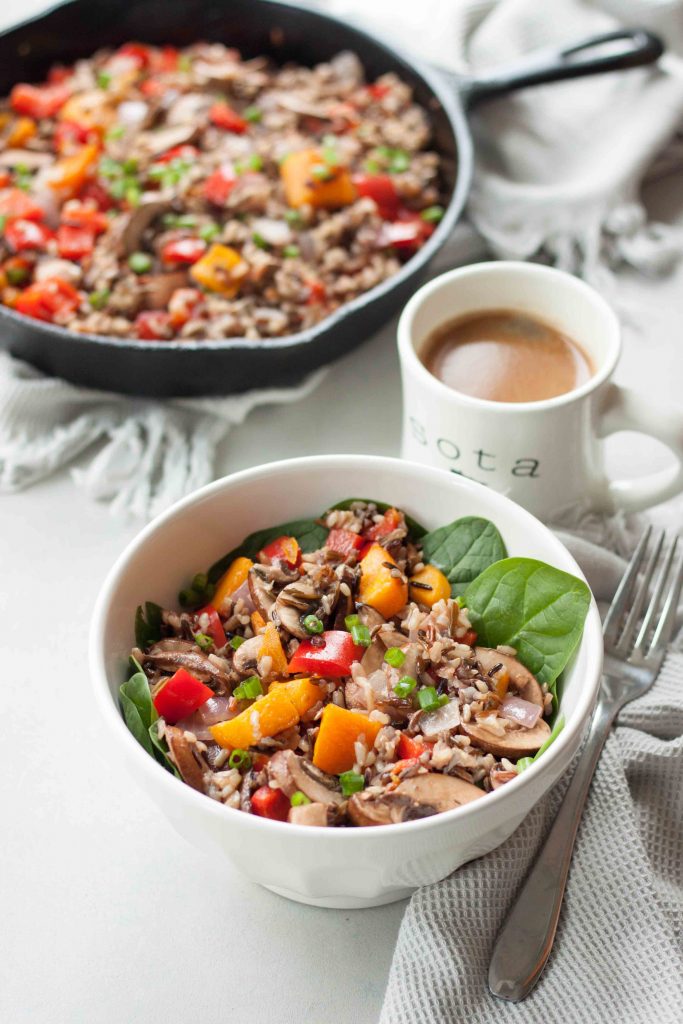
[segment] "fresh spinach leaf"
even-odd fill
[[[178,778],[183,778],[169,755],[169,748],[166,740],[159,737],[157,722],[153,721],[150,726],[148,731],[152,746],[154,749],[154,754],[158,762],[164,766],[167,770],[172,772]]]
[[[487,646],[508,645],[516,648],[520,661],[543,683],[547,683],[556,698],[555,682],[579,643],[591,598],[590,590],[582,580],[540,561],[524,558],[506,558],[490,566],[467,586],[464,597],[471,621],[481,643]]]
[[[368,498],[349,498],[334,504],[331,508],[337,510],[349,510],[352,504],[358,501],[375,504],[380,512],[385,513],[389,508],[396,507],[389,504]],[[408,526],[413,539],[421,539],[427,532],[425,528],[414,519],[404,512],[405,521]]]
[[[449,524],[429,532],[422,539],[424,561],[433,564],[443,572],[450,582],[453,597],[460,596],[467,585],[493,563],[505,558],[507,553],[502,537],[493,523],[483,518],[470,516],[461,518]]]
[[[556,739],[563,728],[565,723],[564,717],[561,713],[555,722],[550,735],[544,742],[539,749],[533,756],[521,758],[517,761],[515,766],[518,773],[522,773],[544,753]]]
[[[138,662],[131,658],[134,674],[125,682],[121,686],[119,690],[121,707],[126,725],[137,740],[149,754],[153,754],[153,748],[149,733],[150,727],[156,720],[158,716],[153,704],[147,678]]]
[[[162,609],[157,603],[147,601],[144,606],[138,606],[135,616],[135,631],[136,643],[139,648],[145,649],[158,641],[162,635]]]
[[[208,578],[211,583],[216,583],[227,570],[232,561],[236,558],[241,556],[253,559],[262,548],[272,541],[283,535],[295,537],[303,552],[316,550],[324,545],[328,535],[328,530],[313,519],[306,519],[293,521],[264,529],[251,534],[239,545],[215,563],[208,571]]]

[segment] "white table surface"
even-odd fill
[[[0,608],[5,626],[3,649],[3,722],[0,761],[0,791],[3,805],[0,877],[0,1020],[9,1024],[113,1024],[157,1020],[177,1024],[194,1020],[272,1024],[375,1024],[404,903],[358,912],[315,909],[286,901],[245,880],[227,863],[212,861],[181,840],[128,777],[110,768],[89,686],[85,649],[90,610],[104,574],[140,524],[123,523],[84,499],[65,474],[0,502]],[[398,368],[390,330],[341,362],[304,405],[257,410],[224,444],[219,467],[221,473],[292,455],[339,451],[397,454],[400,405]],[[680,401],[683,382],[683,267],[666,281],[643,281],[627,273],[619,278],[619,302],[646,312],[644,337],[626,326],[625,351],[616,379],[640,389],[644,401]],[[663,465],[664,455],[642,439],[618,438],[610,445],[609,464],[620,471],[637,472]],[[661,181],[648,198],[657,217],[683,225],[683,198],[678,181]],[[0,20],[7,23],[41,4],[6,0]],[[673,504],[656,510],[655,518],[674,517]]]

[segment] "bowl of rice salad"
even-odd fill
[[[184,499],[143,531],[115,564],[98,599],[91,628],[91,672],[114,752],[187,840],[214,853],[218,847],[253,880],[292,899],[330,907],[364,907],[401,899],[417,886],[435,881],[502,842],[567,768],[592,709],[603,663],[600,618],[582,574],[565,548],[542,524],[509,500],[467,480],[398,460],[368,456],[322,456],[291,460],[234,474]]]

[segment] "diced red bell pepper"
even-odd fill
[[[57,230],[56,237],[59,256],[65,259],[77,261],[92,254],[94,249],[95,235],[91,229],[68,224],[61,224]]]
[[[168,91],[170,87],[168,83],[155,78],[150,77],[141,82],[139,86],[141,93],[148,98],[157,98],[164,95]]]
[[[317,279],[309,278],[305,281],[309,291],[308,296],[306,301],[308,305],[316,305],[324,302],[327,295],[325,285]]]
[[[417,251],[434,231],[434,225],[426,221],[418,214],[408,211],[399,210],[397,219],[393,221],[388,221],[382,225],[379,237],[379,243],[381,247],[390,247],[400,251],[411,252]]]
[[[117,52],[117,56],[124,56],[130,58],[136,64],[138,68],[148,67],[152,58],[152,52],[150,47],[144,44],[134,42],[130,42],[121,46]]]
[[[225,646],[227,640],[221,620],[214,606],[209,604],[196,612],[198,622],[200,622],[203,616],[207,616],[208,620],[208,625],[201,630],[213,639],[216,648],[219,649]]]
[[[155,158],[155,163],[160,163],[165,164],[170,162],[175,159],[191,160],[195,160],[199,154],[198,150],[195,146],[188,144],[184,144],[173,147]]]
[[[374,99],[378,100],[383,98],[390,92],[390,86],[383,83],[374,83],[367,86],[367,90]]]
[[[290,810],[290,801],[280,789],[273,789],[269,786],[261,786],[251,795],[251,804],[252,810],[255,815],[273,820],[286,821]]]
[[[164,244],[161,250],[161,257],[164,262],[169,263],[190,265],[196,263],[204,254],[207,248],[207,244],[204,240],[194,237],[185,237],[172,240]]]
[[[20,83],[14,86],[10,95],[10,105],[16,112],[30,117],[36,120],[51,118],[60,110],[71,94],[71,88],[64,82],[37,86],[26,83]]]
[[[92,126],[81,125],[75,122],[69,121],[60,121],[57,125],[54,131],[52,143],[56,151],[61,153],[65,148],[70,147],[74,148],[88,143],[97,133]]]
[[[4,231],[5,238],[12,249],[16,252],[21,252],[29,250],[42,251],[53,236],[52,232],[43,224],[35,221],[24,219],[14,219],[7,224]]]
[[[232,191],[238,178],[230,165],[222,165],[205,180],[203,186],[203,193],[206,199],[218,206],[223,205]]]
[[[72,73],[71,69],[63,65],[53,65],[50,69],[47,76],[47,81],[51,84],[63,83],[71,77]]]
[[[396,753],[399,759],[414,759],[419,757],[425,750],[425,745],[418,743],[404,733],[401,733],[396,749]]]
[[[322,633],[318,636],[303,640],[288,665],[288,672],[292,674],[302,672],[322,677],[335,678],[350,675],[352,663],[361,660],[365,651],[363,646],[355,644],[350,633],[342,630],[330,630]]]
[[[213,124],[218,127],[236,134],[241,134],[245,133],[248,127],[248,122],[242,118],[225,102],[219,102],[212,105],[209,111],[209,118]]]
[[[418,757],[410,757],[398,760],[391,765],[391,770],[392,774],[396,775],[408,768],[419,764]]]
[[[77,197],[84,202],[93,202],[100,211],[108,211],[114,207],[115,201],[103,185],[99,181],[88,180],[80,190]]]
[[[197,313],[199,308],[204,302],[204,295],[196,288],[179,288],[174,291],[168,303],[168,310],[172,324],[176,329],[181,327],[188,322],[191,317]]]
[[[212,689],[181,667],[157,692],[152,701],[158,713],[170,724],[174,724],[193,713],[213,695]]]
[[[258,560],[266,560],[270,562],[283,562],[291,568],[296,568],[301,562],[301,550],[295,538],[283,535],[277,538],[264,547],[257,555]]]
[[[37,202],[21,189],[17,188],[9,188],[0,192],[0,215],[8,220],[16,219],[40,221],[45,217],[45,211]]]
[[[153,52],[151,62],[154,69],[163,72],[172,72],[178,69],[179,53],[178,49],[170,45],[162,46],[161,51]]]
[[[477,632],[473,629],[469,629],[462,638],[458,638],[458,642],[466,645],[471,647],[475,645],[477,641]]]
[[[401,522],[401,514],[394,508],[390,508],[384,512],[382,520],[378,523],[376,523],[365,532],[364,536],[366,540],[377,541],[381,541],[397,529]]]
[[[74,311],[80,303],[80,296],[76,289],[68,282],[59,278],[50,278],[31,285],[20,294],[14,307],[18,312],[31,317],[48,322],[53,322],[56,318],[65,316]]]
[[[325,546],[347,558],[354,553],[356,556],[365,543],[363,538],[358,534],[346,529],[340,528],[334,528],[330,530]]]
[[[109,225],[109,219],[97,207],[94,201],[69,200],[62,206],[61,217],[62,224],[87,229],[94,234],[99,234],[105,231]]]
[[[394,181],[389,174],[358,174],[353,176],[353,183],[360,196],[371,198],[376,204],[380,214],[384,219],[391,220],[395,217],[398,211],[400,200]]]
[[[9,185],[11,180],[11,174],[7,171],[0,171],[0,188],[4,188]]]
[[[141,340],[149,340],[153,341],[170,340],[174,334],[170,314],[160,310],[150,310],[139,313],[134,322],[137,337]]]

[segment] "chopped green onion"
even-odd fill
[[[263,690],[260,678],[254,675],[244,680],[233,692],[233,696],[237,699],[254,699],[262,694]]]
[[[245,750],[241,748],[235,748],[230,755],[228,759],[229,768],[248,771],[252,764],[252,759],[250,754]]]
[[[137,182],[129,185],[125,188],[125,193],[124,193],[126,201],[132,206],[137,206],[139,203],[141,195],[141,190]]]
[[[391,666],[397,668],[401,667],[405,660],[406,655],[399,647],[392,647],[387,650],[383,659]]]
[[[285,220],[291,225],[298,225],[302,223],[302,215],[298,210],[294,209],[287,209],[283,215]]]
[[[350,631],[353,627],[361,624],[360,616],[356,614],[346,615],[345,620],[344,620],[346,628]]]
[[[367,172],[372,173],[378,173],[381,169],[380,165],[377,161],[372,159],[367,159],[364,164],[364,168]]]
[[[407,171],[410,165],[410,160],[407,154],[399,152],[397,152],[390,162],[389,167],[389,171],[392,173],[401,173]]]
[[[114,125],[107,131],[106,136],[107,140],[116,140],[122,138],[125,132],[125,125]]]
[[[303,618],[303,625],[307,632],[312,635],[316,635],[322,633],[324,629],[324,624],[316,615],[310,614]]]
[[[394,687],[394,693],[401,698],[405,698],[411,694],[415,689],[417,685],[417,680],[411,676],[407,675],[400,678],[398,682]]]
[[[358,646],[369,647],[371,643],[371,637],[369,628],[363,624],[359,624],[357,625],[353,625],[350,630],[353,641]]]
[[[325,135],[323,138],[323,146],[321,152],[323,160],[327,165],[336,166],[339,162],[339,156],[337,147],[338,141],[335,135]]]
[[[265,249],[269,249],[269,244],[262,235],[257,232],[252,232],[252,241],[258,248]]]
[[[420,708],[424,711],[431,711],[436,710],[450,701],[447,695],[438,696],[436,688],[432,686],[427,687],[423,687],[419,690],[417,695]]]
[[[104,308],[110,296],[110,289],[103,289],[101,290],[94,291],[88,295],[88,301],[91,307],[96,310],[100,310]]]
[[[349,797],[354,793],[363,790],[365,785],[365,781],[363,776],[351,770],[339,774],[339,777],[342,793],[345,797]]]
[[[122,164],[122,169],[124,173],[129,175],[137,173],[138,167],[138,161],[134,158],[127,158]]]
[[[300,250],[298,246],[293,244],[291,244],[284,247],[282,251],[282,255],[286,258],[297,258],[300,254]]]
[[[294,807],[306,805],[311,803],[311,800],[302,792],[297,790],[292,796],[290,802],[291,806]]]
[[[30,169],[24,164],[17,164],[14,169],[15,173],[14,184],[23,191],[27,191],[31,186],[33,179],[33,175]]]
[[[178,56],[177,68],[178,70],[185,73],[190,72],[192,68],[192,60],[188,55],[182,54]]]
[[[236,635],[231,638],[230,643],[231,648],[236,651],[242,644],[246,642],[246,638]]]
[[[114,178],[119,177],[122,173],[122,165],[118,162],[107,156],[103,156],[99,165],[99,174],[106,178]]]
[[[205,241],[210,242],[220,234],[221,230],[220,226],[215,223],[211,222],[200,227],[199,232],[199,237]]]
[[[5,227],[7,222],[7,216],[5,215],[0,215],[0,232],[4,232]]]
[[[10,266],[5,271],[8,283],[14,286],[18,286],[26,282],[29,276],[29,270],[27,267],[19,266]]]
[[[436,223],[441,220],[445,211],[440,205],[435,205],[424,209],[421,213],[421,218],[427,222]]]
[[[107,89],[111,82],[112,77],[110,73],[105,71],[99,71],[96,76],[96,82],[98,87],[103,90]]]
[[[174,226],[180,228],[194,228],[197,223],[197,219],[195,215],[191,214],[176,215]]]
[[[128,262],[130,269],[137,274],[143,274],[149,271],[152,266],[152,259],[147,253],[141,252],[134,252],[129,257]]]
[[[262,111],[256,106],[252,105],[247,107],[243,112],[243,115],[246,120],[252,123],[257,123],[261,121],[262,117]]]
[[[322,164],[316,164],[311,169],[310,173],[317,181],[325,181],[329,180],[333,177],[333,173],[329,166]]]
[[[196,643],[203,651],[210,650],[214,645],[213,639],[209,636],[200,632],[200,633],[195,634],[194,638]]]
[[[239,161],[234,164],[234,168],[237,173],[240,174],[247,170],[256,171],[260,171],[263,167],[263,158],[258,154],[253,154],[245,161]]]

